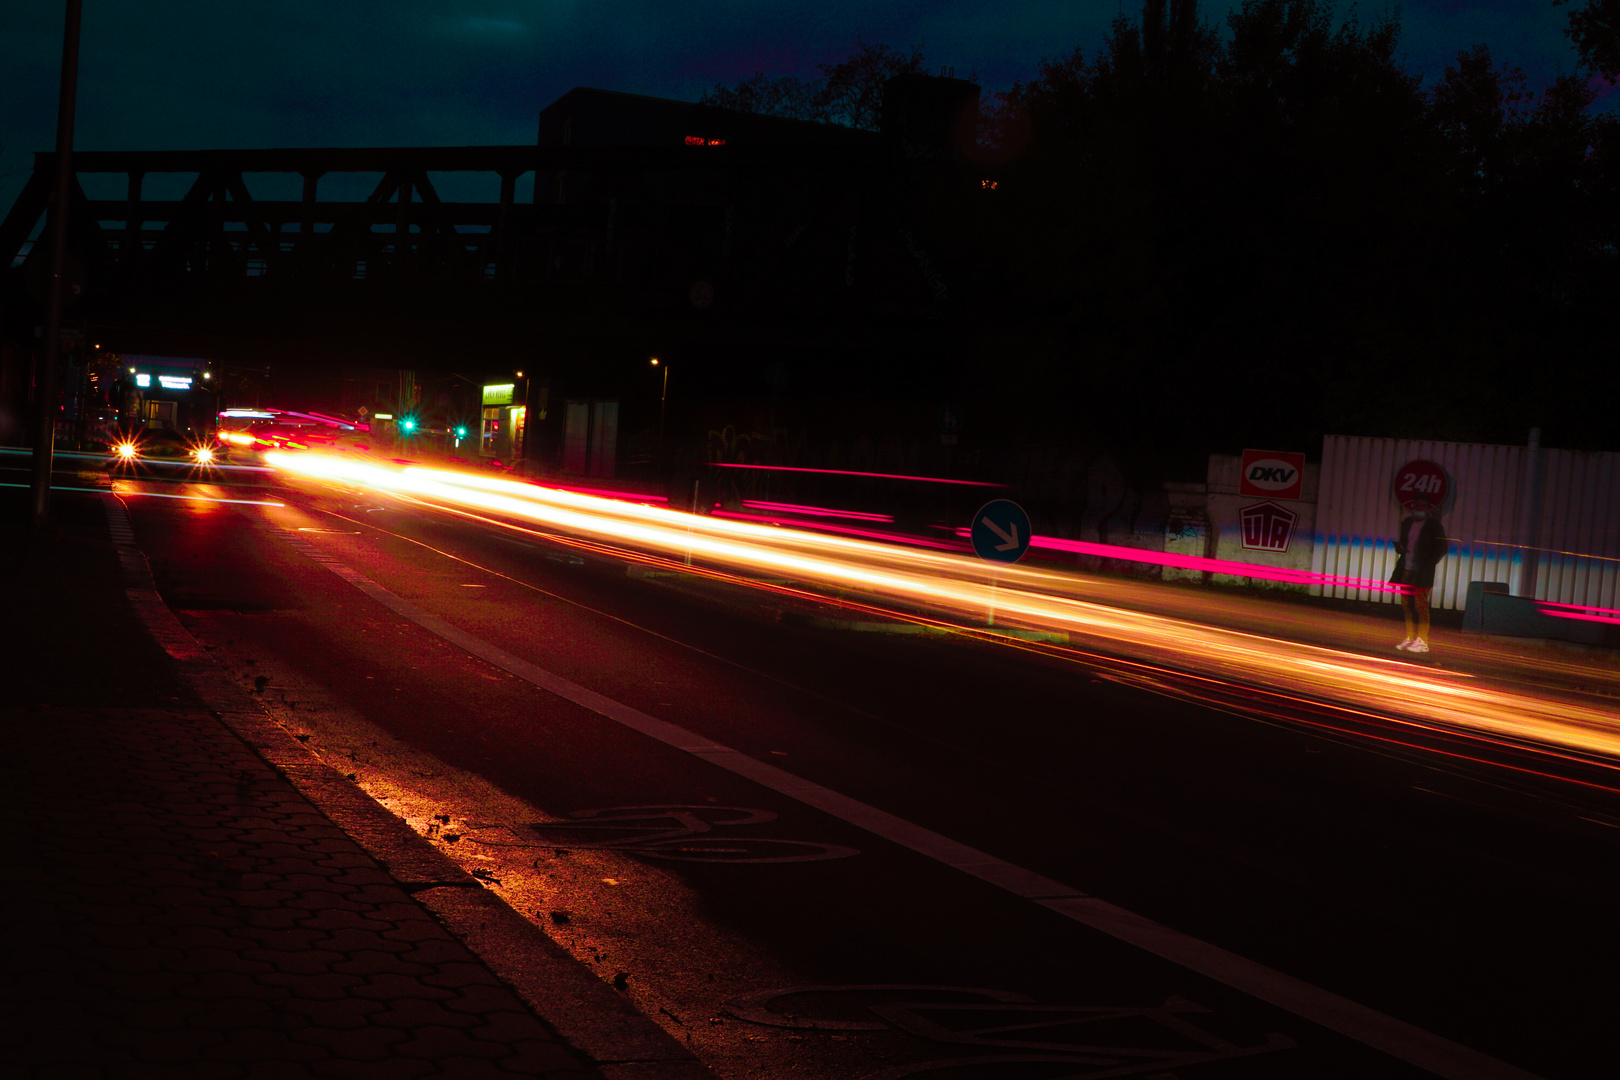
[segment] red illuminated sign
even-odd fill
[[[1242,538],[1242,547],[1246,549],[1282,553],[1288,550],[1298,516],[1293,512],[1277,504],[1268,501],[1243,507],[1239,510]]]
[[[719,139],[707,138],[700,136],[689,135],[684,138],[685,145],[692,146],[722,146],[726,144],[725,139]]]
[[[1245,449],[1243,453],[1239,495],[1251,497],[1291,499],[1301,499],[1303,470],[1305,462],[1304,454]]]
[[[1443,506],[1449,493],[1449,479],[1443,467],[1433,461],[1418,459],[1407,463],[1397,470],[1393,482],[1394,492],[1401,505],[1408,508],[1419,498],[1427,499],[1434,506]]]

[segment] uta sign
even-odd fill
[[[1243,507],[1239,511],[1242,535],[1242,548],[1250,550],[1286,553],[1290,545],[1298,515],[1288,509],[1268,501]]]

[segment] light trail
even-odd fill
[[[1029,630],[1062,631],[1092,647],[1184,672],[1253,686],[1383,718],[1393,717],[1500,740],[1589,754],[1620,767],[1620,715],[1614,710],[1481,682],[1463,673],[1423,668],[1401,659],[1379,657],[1098,603],[1083,594],[1095,586],[1064,572],[987,563],[960,554],[922,550],[747,521],[698,515],[507,480],[419,466],[390,469],[335,455],[272,453],[265,460],[288,473],[399,494],[451,507],[478,510],[668,557],[693,560],[737,573],[774,575],[823,589],[856,591],[864,602],[910,614],[953,618],[981,628],[991,617],[997,625]]]
[[[757,500],[743,499],[740,504],[746,508],[770,512],[819,517],[833,517],[887,523],[893,523],[894,519],[893,515],[868,512],[843,510],[831,508]]]
[[[713,462],[713,467],[722,468],[844,476],[977,487],[1000,488],[1007,485],[992,482],[850,470],[739,463]]]

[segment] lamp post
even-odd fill
[[[667,398],[669,367],[667,363],[661,365],[659,357],[653,357],[650,362],[653,367],[662,366],[663,372],[660,405],[660,418],[659,433],[660,447],[663,441],[665,426],[665,409]]]
[[[60,330],[63,301],[63,272],[66,244],[66,222],[69,200],[82,0],[68,0],[65,18],[56,141],[54,191],[49,211],[50,276],[42,355],[35,386],[36,428],[31,477],[32,531],[41,535],[49,522],[49,498],[57,407],[56,396],[56,368],[60,354]]]

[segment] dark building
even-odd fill
[[[530,400],[530,458],[556,464],[599,461],[598,433],[624,442],[617,459],[628,468],[651,459],[655,435],[665,431],[689,454],[697,451],[693,438],[746,443],[754,453],[796,431],[799,440],[834,437],[806,426],[894,424],[894,402],[928,399],[917,411],[931,421],[944,390],[932,386],[953,371],[963,338],[949,329],[963,312],[969,260],[926,197],[943,184],[957,198],[979,187],[961,168],[976,118],[978,87],[963,80],[917,75],[892,79],[885,87],[882,131],[873,132],[598,89],[575,88],[540,112],[540,148],[635,148],[613,168],[537,170],[534,191],[540,272],[608,303],[619,324],[576,346],[590,358],[538,351],[530,394],[547,394],[555,409]],[[640,333],[616,356],[611,341],[638,319]]]

